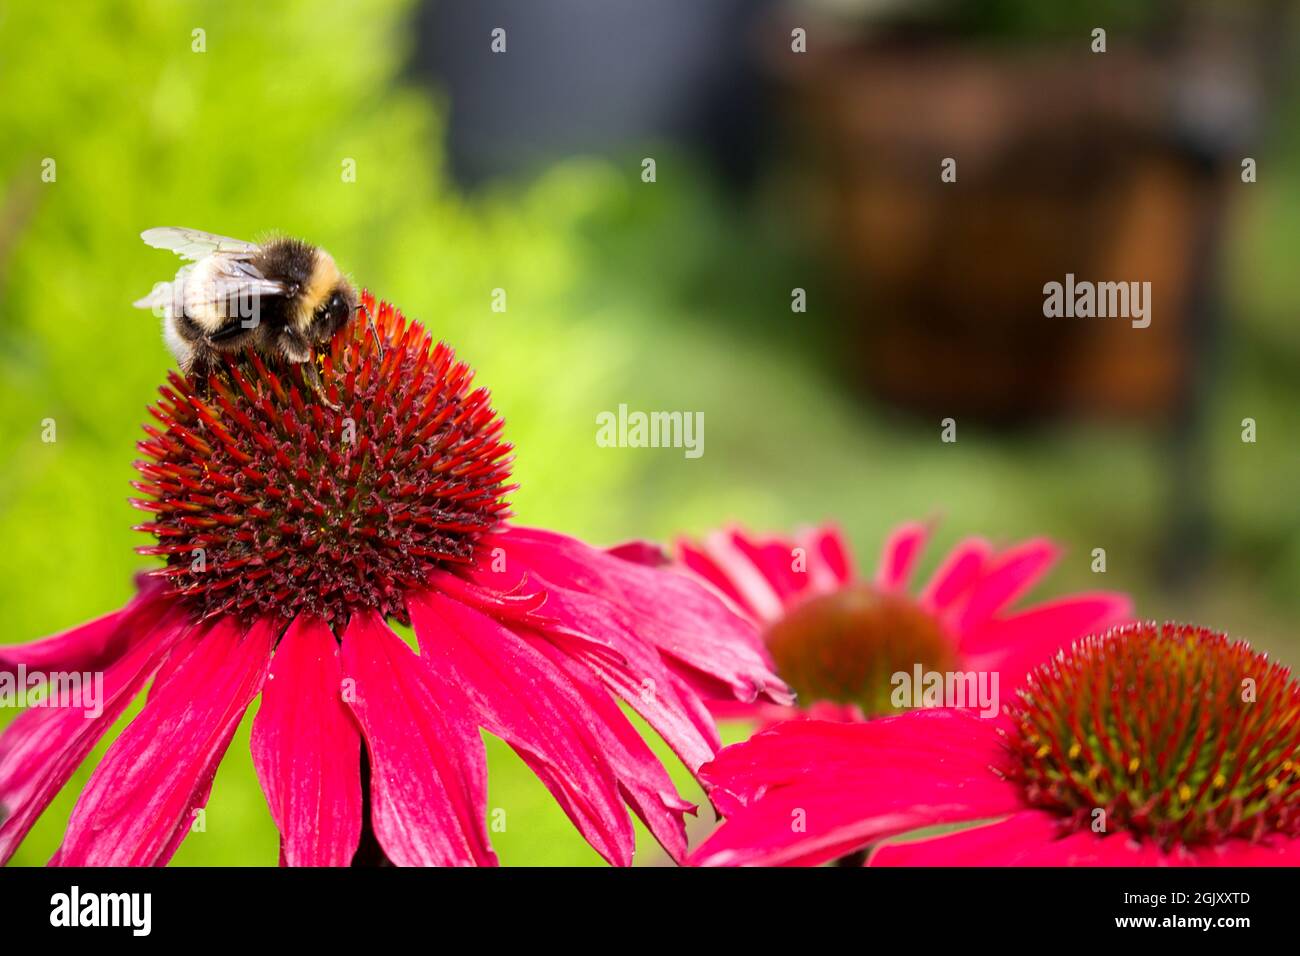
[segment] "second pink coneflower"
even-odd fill
[[[1042,580],[1061,554],[1058,546],[1041,538],[1000,550],[981,538],[964,539],[944,558],[931,578],[915,594],[909,586],[929,533],[928,525],[912,523],[898,527],[885,543],[878,568],[870,577],[858,573],[843,537],[833,526],[812,530],[793,538],[752,536],[738,530],[716,532],[699,541],[683,540],[677,545],[676,561],[722,594],[755,623],[780,677],[799,693],[799,710],[759,701],[747,704],[719,699],[710,704],[717,716],[775,721],[801,716],[846,720],[894,712],[892,674],[922,671],[998,673],[1001,693],[1009,693],[1032,666],[1080,637],[1131,618],[1133,605],[1125,594],[1105,591],[1069,595],[1018,610],[1015,603]],[[663,558],[641,546],[630,546],[615,551],[627,558],[652,563]]]

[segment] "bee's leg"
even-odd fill
[[[308,383],[313,389],[321,403],[335,411],[339,411],[341,407],[329,400],[324,389],[319,372],[314,360],[310,359],[302,364],[304,373]]]
[[[179,357],[178,364],[182,375],[189,379],[196,395],[202,399],[208,399],[210,391],[208,377],[220,362],[220,355],[203,340],[189,344],[187,351]]]
[[[362,311],[366,314],[370,331],[378,352],[378,357],[382,363],[384,356],[384,349],[373,317],[369,310],[364,303],[358,303],[357,310]]]

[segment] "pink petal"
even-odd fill
[[[343,638],[342,673],[356,684],[345,696],[359,724],[370,754],[372,822],[378,842],[389,859],[399,866],[494,865],[498,862],[488,840],[486,825],[486,754],[463,694],[432,667],[425,666],[374,612],[355,613]]]
[[[151,697],[145,708],[108,750],[74,808],[59,858],[60,866],[158,865],[165,863],[192,823],[191,812],[206,801],[216,769],[248,705],[261,688],[277,629],[268,622],[258,622],[246,634],[232,621],[224,618],[213,626],[160,693]]]
[[[924,606],[945,615],[956,602],[965,596],[980,577],[992,550],[990,545],[982,539],[972,538],[960,542],[942,562],[929,583],[921,592],[920,603]]]
[[[582,661],[612,689],[644,717],[692,770],[711,757],[718,745],[715,725],[693,687],[711,679],[678,663],[671,670],[657,648],[643,639],[644,615],[638,615],[614,590],[612,598],[603,593],[591,593],[582,579],[573,590],[545,577],[530,565],[520,538],[491,538],[487,544],[510,556],[503,569],[497,561],[480,561],[467,573],[481,589],[509,593],[530,588],[544,588],[546,603],[535,616],[510,615],[511,621],[546,634],[571,656]],[[721,606],[719,600],[696,584],[668,571],[648,571],[655,584],[664,579],[684,582],[689,593],[715,610]],[[745,649],[746,657],[762,657],[756,636],[753,647]],[[731,687],[718,683],[712,692],[732,694]],[[729,623],[739,620],[730,612],[722,611]],[[446,582],[440,576],[435,583],[442,590]],[[742,626],[742,633],[748,638],[752,633]]]
[[[796,719],[804,712],[796,706],[782,706],[759,702],[743,702],[725,697],[706,699],[708,711],[716,721],[747,721],[769,723],[774,723],[790,719]]]
[[[430,574],[430,588],[449,595],[461,603],[474,607],[499,620],[511,621],[526,626],[536,619],[539,612],[547,600],[546,592],[540,589],[528,591],[522,588],[508,593],[489,587],[483,587],[449,572],[435,571]]]
[[[808,562],[806,554],[803,561],[804,571],[796,570],[796,544],[788,540],[777,538],[762,540],[750,538],[737,530],[730,535],[731,545],[744,556],[759,571],[775,593],[782,608],[808,587],[809,581],[806,569]]]
[[[680,559],[684,567],[714,587],[718,592],[726,597],[740,613],[756,621],[761,620],[758,612],[749,602],[731,579],[706,551],[687,540],[683,539],[678,544]]]
[[[981,626],[1030,590],[1048,571],[1058,558],[1060,549],[1046,539],[1037,539],[1011,548],[997,555],[986,564],[983,574],[975,584],[957,618],[957,628],[960,633]]]
[[[251,746],[254,764],[273,818],[281,834],[281,859],[288,866],[348,866],[358,848],[362,826],[362,803],[360,769],[360,734],[341,696],[342,674],[338,645],[330,629],[318,618],[302,614],[291,624],[278,645],[263,692],[263,701],[253,724]]]
[[[1234,839],[1218,847],[1194,849],[1178,848],[1165,852],[1149,841],[1138,840],[1123,832],[1097,834],[1090,830],[1063,832],[1059,818],[1041,810],[1024,810],[1004,820],[924,840],[882,846],[871,856],[871,866],[1080,866],[1141,867],[1211,865],[1234,866],[1296,865],[1300,860],[1300,840],[1288,838],[1261,845]]]
[[[565,675],[531,645],[482,613],[431,591],[408,594],[407,605],[425,662],[436,671],[455,676],[466,694],[481,726],[509,743],[534,769],[589,843],[612,865],[630,865],[635,843],[634,831],[621,799],[617,779],[602,750],[586,701]]]
[[[81,708],[34,707],[17,716],[0,738],[0,865],[9,859],[37,819],[86,757],[139,692],[161,660],[183,631],[183,622],[173,614],[160,621],[151,621],[151,629],[111,638],[129,648],[103,670],[102,714],[89,718]],[[130,620],[122,628],[130,629]]]
[[[1018,793],[992,769],[1004,759],[995,727],[961,711],[924,710],[862,723],[844,724],[805,720],[781,724],[723,752],[700,772],[727,821],[691,858],[699,865],[816,865],[893,835],[932,825],[1001,816],[1019,809]]]
[[[1200,849],[1191,854],[1197,865],[1210,866],[1282,866],[1295,867],[1300,865],[1300,838],[1273,837],[1262,843],[1250,843],[1243,840],[1233,840],[1217,847]]]
[[[839,531],[832,527],[828,526],[823,528],[802,530],[797,537],[797,544],[803,548],[807,558],[807,570],[808,586],[805,593],[820,594],[832,591],[850,580],[853,572],[849,564],[847,547]]]
[[[755,723],[760,730],[767,729],[776,724],[791,720],[816,720],[846,722],[866,720],[865,716],[858,705],[821,700],[815,700],[804,706],[783,706],[766,703],[745,704],[737,701],[711,699],[706,702],[710,712],[718,721],[750,721]]]
[[[908,523],[896,529],[885,542],[877,579],[878,585],[885,590],[902,590],[906,588],[929,533],[929,526],[919,523]]]
[[[173,603],[160,597],[160,589],[155,585],[147,585],[124,608],[59,634],[23,644],[0,644],[0,673],[15,673],[20,664],[30,671],[98,671],[124,653],[131,638],[148,634]]]
[[[736,615],[697,582],[677,573],[649,568],[616,559],[567,536],[535,529],[514,528],[493,537],[493,542],[505,547],[509,564],[518,563],[543,581],[601,597],[629,612],[635,634],[678,662],[729,685],[735,697],[748,701],[765,694],[776,703],[789,703],[793,699],[788,688],[772,673],[759,648],[752,625]]]
[[[198,647],[206,635],[206,629],[200,626],[188,627],[184,634],[172,644],[170,649],[161,660],[148,691],[149,698],[162,693],[174,674],[181,668]]]
[[[1059,840],[1058,826],[1050,814],[1037,810],[1023,810],[1002,820],[931,838],[886,844],[875,850],[870,859],[870,866],[958,866],[1011,865],[1019,852],[1041,854],[1043,846]]]
[[[818,555],[838,583],[846,583],[854,577],[853,563],[849,547],[841,531],[833,525],[826,525],[813,534],[814,552]]]
[[[745,540],[740,531],[725,532],[719,531],[707,536],[702,543],[703,550],[730,586],[724,593],[736,592],[742,606],[750,610],[754,619],[761,622],[773,620],[783,612],[784,604],[777,586],[736,542]]]
[[[541,612],[554,618],[535,625],[571,657],[582,662],[648,722],[692,771],[711,758],[720,744],[714,724],[699,696],[682,677],[669,668],[654,647],[639,639],[627,614],[603,599],[547,584],[547,603]]]
[[[663,567],[671,564],[671,559],[659,544],[642,540],[634,540],[607,549],[607,553],[619,558],[652,567]]]
[[[1073,836],[1063,836],[1058,818],[1039,810],[1024,810],[999,821],[924,840],[885,845],[874,852],[870,860],[870,866],[1061,866],[1094,864],[1111,865],[1161,865],[1163,855],[1148,844],[1145,848],[1122,833],[1100,840],[1088,833],[1083,845]]]
[[[1140,841],[1124,833],[1097,834],[1085,829],[1057,839],[1041,839],[1020,847],[1010,847],[988,861],[991,865],[1142,867],[1193,866],[1294,866],[1300,863],[1299,843],[1293,838],[1277,841],[1269,845],[1251,844],[1242,840],[1232,840],[1218,847],[1193,849],[1178,847],[1166,852],[1149,841]]]
[[[604,688],[583,665],[564,654],[562,650],[549,642],[538,638],[535,646],[565,672],[579,689],[595,718],[595,731],[600,738],[605,757],[613,768],[626,800],[671,858],[679,862],[684,860],[688,843],[683,814],[695,812],[695,806],[681,797],[664,767]]]
[[[990,622],[978,631],[963,636],[961,649],[965,657],[964,667],[978,671],[1000,671],[1000,686],[1006,690],[1019,686],[1026,673],[1084,636],[1100,632],[1131,619],[1133,611],[1131,598],[1121,593],[1102,592],[1093,594],[1075,595],[1042,604],[1003,620]]]

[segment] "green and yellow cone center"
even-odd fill
[[[1271,834],[1300,834],[1300,686],[1289,671],[1243,643],[1206,629],[1180,625],[1133,624],[1084,641],[1035,670],[1008,711],[1013,725],[1007,739],[1013,756],[1011,774],[1031,805],[1058,812],[1076,827],[1107,833],[1119,828],[1168,848],[1177,845],[1211,845],[1229,838],[1261,839]]]

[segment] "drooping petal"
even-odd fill
[[[946,557],[922,591],[919,600],[922,606],[942,614],[947,614],[955,603],[967,594],[979,578],[992,550],[988,542],[978,538],[962,540]]]
[[[329,628],[316,617],[303,614],[290,625],[277,647],[263,692],[262,704],[253,723],[251,746],[254,764],[273,819],[281,833],[281,859],[288,866],[347,866],[358,848],[362,826],[362,801],[360,771],[360,734],[342,697],[342,673],[337,642]]]
[[[663,661],[656,649],[638,638],[631,623],[604,600],[550,585],[547,611],[558,611],[559,622],[539,628],[576,660],[582,661],[654,728],[692,771],[713,757],[720,743],[716,727],[697,691]],[[590,634],[600,634],[604,643],[592,641]]]
[[[793,706],[782,706],[766,703],[748,704],[732,701],[712,699],[708,701],[709,712],[719,721],[748,721],[758,730],[766,730],[777,724],[793,720],[816,720],[842,722],[853,722],[867,719],[861,708],[854,704],[843,704],[826,700],[814,700],[805,707]]]
[[[808,560],[809,593],[825,593],[835,589],[839,585],[848,583],[854,575],[849,549],[840,530],[836,526],[827,525],[822,527],[803,531],[798,537],[799,544],[804,547]]]
[[[461,603],[477,608],[495,619],[514,622],[526,627],[536,619],[538,613],[548,598],[546,591],[539,588],[532,590],[526,589],[521,578],[519,588],[510,592],[499,591],[491,587],[480,586],[472,581],[449,572],[439,570],[429,573],[429,588],[449,595]]]
[[[1134,611],[1131,599],[1122,593],[1103,592],[1091,594],[1074,595],[1039,605],[1005,619],[990,622],[977,631],[963,635],[961,645],[966,667],[978,671],[1000,671],[1002,687],[1008,689],[1018,686],[1026,673],[1078,639],[1130,620]]]
[[[205,635],[207,630],[199,625],[186,629],[184,634],[172,644],[169,651],[162,657],[148,691],[148,698],[161,694],[173,676],[189,658]]]
[[[960,711],[924,710],[859,724],[796,721],[779,725],[725,751],[701,771],[701,778],[716,788],[711,795],[728,820],[691,858],[699,865],[812,865],[825,862],[886,837],[937,824],[981,820],[1020,810],[1018,794],[994,769],[1003,758],[994,726]]]
[[[171,606],[171,602],[161,598],[159,586],[146,579],[141,584],[140,590],[124,608],[53,636],[21,644],[0,644],[0,673],[15,673],[20,665],[31,671],[53,672],[90,671],[100,670],[124,653],[132,639],[151,633],[153,627]]]
[[[877,575],[877,584],[884,590],[901,590],[906,588],[929,533],[928,525],[912,521],[895,529],[885,542]]]
[[[987,562],[982,574],[974,584],[957,618],[958,631],[967,631],[981,626],[1026,593],[1048,572],[1059,556],[1060,549],[1047,539],[1035,539],[1002,551]]]
[[[1257,844],[1243,840],[1232,840],[1218,846],[1198,849],[1190,852],[1196,865],[1235,866],[1300,866],[1300,838],[1275,836]]]
[[[749,609],[752,617],[760,621],[772,620],[780,615],[784,606],[779,585],[768,577],[764,570],[740,544],[745,539],[742,532],[734,530],[729,532],[718,531],[707,536],[703,542],[703,550],[729,584],[730,590],[739,594],[743,606]]]
[[[191,812],[206,801],[216,769],[247,707],[260,690],[278,629],[268,621],[259,621],[246,633],[229,618],[213,625],[185,662],[178,667],[161,693],[152,696],[140,714],[109,749],[83,791],[71,817],[58,862],[65,866],[159,865],[166,862],[191,823]]]
[[[343,638],[342,665],[344,677],[355,682],[345,698],[360,726],[371,760],[371,816],[376,838],[390,861],[403,866],[495,865],[497,860],[486,833],[486,753],[467,700],[450,682],[420,660],[374,612],[355,613]]]
[[[801,562],[795,554],[796,545],[790,541],[777,538],[761,539],[752,538],[738,531],[733,531],[730,537],[731,544],[758,570],[769,584],[783,607],[808,587],[809,581],[807,574],[807,555],[803,555]]]
[[[67,671],[93,669],[96,663],[108,654],[108,649],[122,634],[121,623],[126,611],[121,609],[56,635],[21,644],[0,644],[0,673],[14,673],[21,665],[30,670],[55,671]]]
[[[815,533],[814,538],[817,552],[840,583],[846,583],[855,577],[854,564],[850,548],[841,530],[833,524],[825,524]]]
[[[776,703],[789,703],[793,698],[788,688],[771,671],[756,643],[752,624],[737,616],[701,585],[684,575],[650,568],[614,558],[575,539],[548,531],[513,527],[491,538],[489,543],[506,549],[508,564],[538,577],[540,581],[603,597],[630,614],[634,633],[674,660],[729,685],[737,699],[752,700],[763,694]]]
[[[591,672],[552,643],[539,637],[532,640],[534,645],[558,667],[562,668],[579,689],[592,715],[594,729],[600,739],[604,754],[613,769],[626,800],[660,844],[674,860],[680,862],[684,859],[687,847],[684,814],[695,812],[695,806],[680,796],[663,765]]]
[[[1157,866],[1191,862],[1180,854],[1166,854],[1150,843],[1139,843],[1123,832],[1100,837],[1090,832],[1063,834],[1059,819],[1041,810],[1023,810],[1001,820],[922,840],[885,845],[874,852],[869,862],[871,866],[1074,866],[1082,865]]]
[[[634,832],[620,796],[618,782],[591,723],[591,710],[576,687],[532,645],[482,613],[434,592],[412,592],[406,601],[421,650],[421,659],[432,669],[456,677],[482,726],[514,747],[536,772],[589,843],[612,865],[630,865],[635,842]]]
[[[98,716],[89,716],[80,708],[34,707],[17,716],[0,738],[0,865],[11,857],[36,820],[98,742],[144,686],[158,664],[183,633],[184,623],[174,615],[166,615],[160,620],[149,620],[150,626],[133,634],[111,637],[130,649],[103,669],[102,697]],[[131,620],[120,626],[130,628]]]
[[[700,697],[681,673],[671,669],[655,647],[641,639],[627,610],[603,597],[565,588],[527,572],[521,561],[511,561],[508,571],[492,571],[490,563],[482,563],[469,573],[482,589],[510,592],[526,577],[530,587],[544,587],[545,603],[534,613],[492,612],[523,628],[539,631],[558,644],[567,655],[582,662],[653,727],[692,771],[711,758],[720,744],[714,723]],[[431,576],[437,588],[464,598],[444,573]]]
[[[663,567],[671,564],[671,559],[661,546],[653,542],[642,540],[633,540],[606,549],[609,554],[619,558],[652,567]]]
[[[708,708],[698,692],[683,677],[664,665],[652,649],[647,648],[622,663],[613,662],[602,654],[593,653],[587,641],[567,640],[564,633],[551,632],[546,635],[570,659],[581,662],[613,693],[623,700],[659,734],[692,773],[714,755],[721,744],[716,726]]]
[[[977,825],[952,833],[916,840],[885,844],[874,851],[869,861],[871,866],[952,866],[1013,865],[1021,854],[1042,857],[1060,840],[1060,825],[1051,815],[1039,810],[1023,810],[998,821]]]
[[[148,701],[164,693],[174,675],[178,673],[203,639],[205,632],[199,628],[191,628],[172,648],[158,668],[147,694]],[[206,806],[219,764],[215,762],[197,780],[187,805],[193,808]],[[192,820],[182,819],[175,828],[166,848],[159,858],[160,863],[171,859],[190,830]],[[224,753],[238,727],[233,723],[229,728],[224,742],[220,743],[217,749]]]
[[[756,620],[761,619],[759,612],[708,552],[688,540],[683,539],[678,546],[681,562],[687,569],[712,586],[729,601],[742,614]]]
[[[1060,819],[1040,810],[1023,810],[1003,820],[921,840],[886,845],[873,852],[870,866],[1099,866],[1122,867],[1207,866],[1295,866],[1300,860],[1300,839],[1274,837],[1261,844],[1235,839],[1214,847],[1190,848],[1179,846],[1164,850],[1150,840],[1138,840],[1126,832],[1096,833],[1089,829],[1063,833]]]

